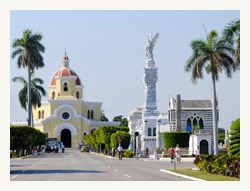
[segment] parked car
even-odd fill
[[[82,145],[81,150],[83,152],[89,152],[89,146],[87,145]]]

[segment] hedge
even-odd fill
[[[174,131],[176,132],[165,132],[163,133],[164,147],[166,148],[175,147],[177,143],[181,147],[189,147],[189,141],[190,133],[188,132],[180,132]]]

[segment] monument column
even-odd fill
[[[148,41],[145,48],[146,52],[146,58],[147,56],[146,64],[144,68],[144,71],[143,80],[145,84],[145,105],[144,103],[145,108],[145,112],[152,112],[155,110],[157,110],[156,95],[156,83],[158,80],[158,68],[155,67],[155,63],[153,57],[153,48],[159,36],[159,33],[156,33],[153,38],[151,32],[149,38],[148,36]]]

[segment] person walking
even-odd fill
[[[117,151],[118,149],[119,155],[119,160],[122,160],[123,149],[121,145],[119,145]]]
[[[171,161],[172,164],[174,160],[174,156],[175,152],[172,146],[169,150],[170,157]]]
[[[200,154],[200,149],[198,145],[196,152],[196,156],[197,158]]]
[[[33,149],[34,153],[34,156],[36,156],[37,152],[37,147],[35,145]]]
[[[181,163],[181,154],[179,144],[177,144],[175,148],[175,151],[178,164],[179,163]]]
[[[65,147],[62,143],[61,147],[62,149],[62,153],[64,153],[64,149]]]

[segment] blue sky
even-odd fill
[[[105,114],[111,121],[114,116],[122,115],[126,118],[134,108],[140,106],[144,103],[144,85],[142,77],[146,59],[144,48],[149,34],[159,32],[160,36],[153,51],[159,79],[156,85],[157,91],[157,104],[159,112],[166,113],[168,108],[168,100],[170,95],[181,94],[182,99],[211,99],[211,76],[205,74],[203,80],[199,80],[195,86],[191,81],[191,73],[184,73],[184,66],[191,53],[190,42],[195,39],[205,39],[206,35],[204,25],[207,31],[216,30],[220,33],[229,22],[240,17],[240,11],[228,11],[224,10],[216,11],[163,11],[159,10],[145,11],[134,11],[130,10],[118,11],[93,11],[89,10],[81,11],[50,11],[10,11],[10,44],[14,39],[22,37],[23,29],[28,28],[43,35],[42,44],[47,48],[43,56],[46,66],[36,71],[36,76],[44,79],[44,86],[46,90],[51,77],[61,66],[61,60],[66,48],[70,61],[70,66],[79,76],[84,86],[84,99],[102,101]],[[240,116],[240,72],[233,73],[233,78],[229,79],[222,73],[219,80],[216,84],[220,115],[219,127],[229,129],[231,122]],[[17,95],[22,86],[18,83],[10,82],[10,121],[24,121],[27,117],[27,113],[20,108]],[[10,78],[17,76],[27,77],[26,69],[17,69],[16,59],[10,59]],[[14,50],[10,48],[10,53]]]

